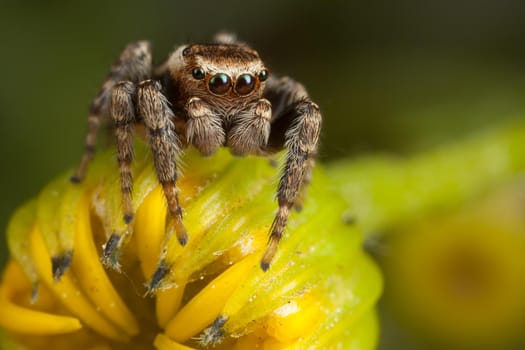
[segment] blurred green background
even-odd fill
[[[525,6],[521,0],[399,1],[395,2],[319,1],[128,1],[4,1],[0,1],[0,65],[2,80],[0,87],[0,165],[0,227],[6,227],[8,216],[16,206],[33,195],[55,175],[76,164],[80,158],[86,127],[87,107],[107,73],[109,65],[128,42],[144,38],[152,41],[157,62],[161,62],[175,46],[192,41],[205,41],[219,30],[233,31],[259,51],[273,73],[289,75],[304,83],[315,101],[320,104],[325,119],[321,155],[326,160],[370,152],[408,154],[427,149],[477,129],[486,128],[520,116],[525,112]]]

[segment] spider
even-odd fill
[[[79,166],[71,181],[75,183],[81,182],[94,155],[98,131],[103,120],[109,118],[114,130],[122,196],[123,218],[128,225],[133,221],[131,164],[134,156],[132,131],[134,124],[144,124],[146,131],[146,138],[150,146],[158,179],[163,188],[178,240],[183,246],[189,237],[182,221],[182,213],[177,194],[177,159],[184,148],[191,144],[205,156],[213,154],[219,147],[225,146],[236,156],[251,154],[265,156],[287,148],[286,159],[277,190],[278,209],[271,227],[266,250],[260,262],[261,269],[267,271],[276,252],[292,207],[301,208],[305,186],[309,183],[316,156],[322,119],[318,106],[312,102],[303,85],[287,77],[278,78],[271,75],[256,51],[230,34],[218,34],[211,43],[179,46],[162,65],[153,68],[150,42],[142,41],[129,44],[113,64],[109,74],[90,107],[84,153]],[[111,235],[102,254],[107,257],[120,244],[121,236]]]

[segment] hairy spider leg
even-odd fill
[[[131,166],[134,157],[132,128],[134,122],[142,121],[146,128],[146,137],[152,151],[153,159],[158,179],[163,188],[169,211],[174,221],[175,232],[181,245],[185,245],[188,238],[186,230],[182,222],[182,212],[178,199],[178,194],[176,186],[177,174],[176,161],[181,151],[180,143],[176,134],[173,122],[174,116],[167,100],[161,91],[161,86],[158,81],[146,80],[136,85],[130,81],[118,83],[114,88],[112,94],[111,115],[115,125],[116,147],[119,166],[124,221],[130,226],[134,216],[134,209],[132,204],[133,178]],[[117,269],[121,246],[126,241],[125,237],[131,233],[131,226],[124,235],[112,234],[105,246],[102,259],[105,264]]]
[[[119,164],[120,186],[122,198],[123,217],[126,224],[130,224],[134,215],[134,211],[132,205],[133,181],[131,166],[134,157],[133,134],[133,123],[136,119],[134,101],[136,97],[136,89],[135,84],[129,81],[123,81],[114,86],[112,93],[111,114],[114,124],[114,129],[118,166]]]
[[[112,233],[105,245],[101,259],[104,264],[118,270],[119,266],[120,249],[123,243],[132,233],[132,228],[130,224],[133,220],[134,212],[132,204],[133,184],[133,179],[131,165],[134,158],[133,133],[133,124],[137,118],[135,106],[136,94],[136,87],[134,83],[130,81],[122,81],[113,87],[111,96],[110,113],[113,122],[116,147],[117,158],[119,169],[121,198],[123,214],[123,218],[128,227],[125,233]]]
[[[286,226],[291,207],[295,205],[302,205],[297,201],[302,201],[306,186],[310,180],[312,169],[315,163],[322,121],[322,117],[318,106],[311,101],[304,87],[297,82],[287,77],[279,78],[269,78],[266,89],[265,96],[272,103],[273,109],[272,128],[268,145],[270,151],[286,148],[287,150],[285,165],[281,175],[277,192],[277,196],[279,207],[271,228],[267,247],[260,263],[262,270],[267,271],[275,255]]]
[[[154,164],[159,181],[162,185],[167,202],[169,211],[174,221],[175,230],[178,240],[181,245],[185,245],[188,238],[187,232],[182,221],[182,210],[179,204],[178,195],[178,191],[176,186],[177,176],[177,170],[176,163],[181,151],[181,143],[176,133],[173,121],[174,117],[173,113],[166,98],[161,92],[162,86],[158,81],[148,80],[138,84],[137,95],[137,106],[141,117],[146,127],[148,141],[150,145],[152,152]]]

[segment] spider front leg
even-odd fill
[[[112,93],[111,114],[115,128],[114,132],[115,134],[117,158],[119,166],[120,182],[122,198],[123,218],[126,224],[130,224],[134,215],[132,204],[133,178],[132,177],[131,166],[134,156],[132,124],[136,120],[134,102],[136,91],[135,85],[130,81],[117,84],[114,88]]]
[[[287,150],[286,163],[279,183],[277,196],[279,207],[271,229],[269,240],[266,250],[261,260],[261,267],[264,271],[268,270],[271,262],[277,251],[278,246],[283,234],[292,206],[301,204],[301,195],[305,188],[306,183],[310,180],[311,173],[317,151],[322,119],[318,106],[309,99],[301,85],[294,82],[287,87],[282,83],[278,89],[287,88],[273,96],[275,103],[280,104],[279,111],[271,125],[277,129],[272,130],[276,139],[280,139],[284,126],[284,146]],[[292,103],[283,105],[287,101]]]
[[[115,85],[111,95],[110,114],[114,124],[114,130],[117,158],[119,169],[121,194],[122,198],[123,220],[128,226],[127,231],[123,234],[112,233],[105,245],[101,259],[104,264],[115,269],[119,270],[119,264],[120,250],[126,239],[131,233],[131,224],[134,214],[132,203],[133,181],[131,168],[131,164],[134,158],[133,137],[133,123],[136,119],[134,102],[136,95],[136,91],[135,84],[129,81],[124,81]]]
[[[181,152],[179,139],[176,134],[173,122],[174,115],[165,96],[161,93],[161,86],[159,82],[151,80],[147,80],[139,84],[137,91],[137,105],[139,113],[143,120],[146,127],[148,141],[152,151],[154,164],[159,182],[161,183],[167,202],[169,211],[173,220],[175,230],[178,240],[181,245],[185,245],[188,238],[186,230],[182,222],[182,212],[178,198],[178,191],[176,186],[177,174],[176,162]]]

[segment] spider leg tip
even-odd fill
[[[69,180],[70,180],[71,183],[76,184],[78,184],[83,181],[82,180],[78,175],[75,175],[71,176]]]
[[[72,251],[71,251],[58,255],[51,257],[52,272],[53,278],[55,282],[59,282],[61,278],[65,273],[70,266],[72,261]]]
[[[265,261],[261,261],[260,264],[260,266],[263,272],[267,272],[268,271],[270,267],[270,263]]]
[[[130,224],[134,217],[134,214],[125,214],[123,218],[124,222],[128,225]]]
[[[205,346],[205,347],[218,345],[223,341],[225,334],[223,327],[227,320],[227,317],[223,316],[224,315],[219,315],[210,326],[204,330],[200,340],[201,345]]]
[[[103,251],[102,255],[100,259],[103,264],[104,265],[118,271],[120,270],[119,257],[120,259],[120,252],[119,245],[121,241],[122,237],[117,234],[112,234],[104,245],[103,247]]]
[[[186,245],[188,241],[188,237],[186,233],[185,235],[178,237],[179,244],[182,246],[185,246]]]
[[[171,271],[170,266],[163,261],[162,260],[159,264],[159,265],[153,274],[150,281],[146,284],[147,289],[146,293],[150,295],[154,293],[160,288],[162,283],[167,275]]]

